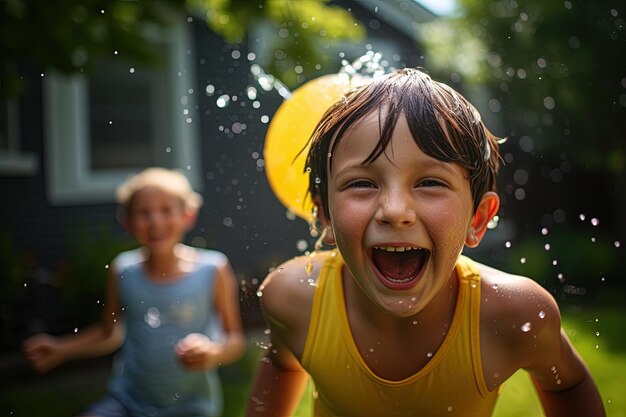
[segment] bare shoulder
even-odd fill
[[[267,318],[279,320],[285,325],[290,325],[296,326],[304,322],[308,323],[309,314],[315,292],[315,284],[324,261],[328,258],[330,252],[322,252],[314,256],[303,256],[294,258],[278,266],[264,280],[259,290],[260,303]]]
[[[558,415],[603,415],[596,411],[602,408],[596,388],[583,361],[561,327],[561,319],[558,305],[550,293],[530,278],[508,274],[479,264],[479,271],[482,277],[481,296],[480,342],[483,372],[488,389],[494,389],[519,369],[525,369],[531,375],[535,388],[542,393],[540,397],[544,400],[555,401],[557,394],[562,396],[560,407],[565,408],[569,405],[569,411]]]
[[[330,252],[322,252],[313,257],[307,256],[297,257],[282,264],[268,275],[259,289],[259,298],[263,313],[271,332],[272,342],[277,346],[285,346],[297,359],[301,358],[306,340],[317,280],[324,261],[328,258]]]
[[[512,370],[524,367],[532,361],[535,354],[545,339],[559,337],[561,324],[559,308],[554,298],[547,290],[530,278],[512,274],[476,263],[481,277],[481,346],[484,354],[488,353],[502,370],[510,366]],[[491,361],[487,360],[486,368]]]

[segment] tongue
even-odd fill
[[[375,249],[372,254],[373,262],[385,278],[395,281],[406,281],[416,276],[422,268],[425,258],[425,250],[411,250],[403,252],[391,252]]]

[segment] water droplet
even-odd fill
[[[493,377],[495,378],[499,378],[499,371],[498,373],[497,371],[493,373]]]
[[[302,239],[301,239],[296,242],[296,247],[300,252],[304,252],[308,247],[308,243],[306,240]]]
[[[427,355],[428,358],[430,358],[434,355],[433,354],[432,352],[428,352]]]
[[[498,288],[498,284],[494,284],[493,283],[492,288],[497,290]]]
[[[544,98],[543,103],[545,108],[549,110],[555,109],[554,108],[556,103],[555,102],[554,98],[550,96],[548,96]]]
[[[259,292],[258,290],[256,294],[257,296],[258,297],[262,297],[263,295],[263,293],[260,289]]]
[[[586,217],[585,215],[581,213],[579,216],[579,218],[582,222],[583,221],[587,218]]]
[[[540,319],[544,319],[546,314],[543,310],[538,313],[538,316]]]
[[[542,235],[546,236],[548,233],[548,229],[544,227],[541,231]]]
[[[150,327],[154,328],[158,328],[161,324],[160,313],[158,309],[154,307],[150,307],[144,316],[144,320]]]
[[[530,322],[526,322],[519,328],[524,332],[528,332],[530,331],[532,326]]]
[[[369,352],[374,352],[374,348],[369,348]]]
[[[221,108],[224,108],[228,106],[230,102],[230,96],[227,94],[222,94],[216,101],[216,105]]]
[[[520,263],[524,264],[526,263],[526,259],[527,258],[523,257],[520,259]]]
[[[511,247],[511,243],[512,242],[509,241],[505,242],[505,246],[506,248],[510,248]]]
[[[415,320],[411,323],[413,323],[413,325],[417,325],[418,322]]]
[[[600,336],[600,332],[596,332],[595,334],[596,336]]]
[[[453,408],[452,406],[448,406],[447,411],[450,412],[454,409]]]
[[[592,218],[591,220],[591,224],[594,226],[598,226],[599,224],[599,219],[595,218]]]
[[[78,332],[78,328],[76,326],[74,329],[74,333],[77,333]]]
[[[551,247],[550,244],[545,244],[544,247],[545,250],[548,251],[552,248]]]
[[[498,225],[500,218],[499,220],[499,216],[495,216],[488,222],[488,226],[487,224],[488,229],[495,229]]]
[[[615,247],[618,248],[622,245],[621,244],[619,241],[615,241],[614,244]]]
[[[255,87],[249,86],[248,88],[247,86],[246,93],[247,95],[250,100],[255,100],[257,97],[257,91]]]

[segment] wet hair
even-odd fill
[[[496,180],[500,159],[498,140],[484,125],[478,112],[463,96],[445,84],[433,80],[421,70],[409,68],[379,77],[367,84],[351,91],[329,108],[322,117],[310,139],[311,145],[305,166],[310,171],[309,188],[312,197],[321,199],[324,211],[328,216],[328,176],[334,151],[339,143],[359,121],[373,112],[378,112],[380,138],[375,148],[362,163],[371,163],[385,152],[390,143],[395,126],[401,114],[405,115],[412,137],[419,148],[428,155],[441,161],[455,163],[467,170],[475,211],[485,192],[496,190]]]
[[[196,211],[200,208],[203,202],[202,196],[193,190],[187,178],[181,172],[174,170],[157,167],[147,168],[146,169],[131,177],[119,186],[116,191],[116,200],[124,210],[125,214],[129,214],[132,207],[133,198],[138,191],[150,187],[154,187],[162,190],[180,199],[182,204],[185,209]]]

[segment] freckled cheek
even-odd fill
[[[360,240],[365,232],[370,217],[367,212],[362,209],[359,205],[351,204],[335,204],[331,215],[332,217],[332,224],[337,238],[346,241],[347,244],[354,243],[355,238],[356,239]]]
[[[441,247],[445,245],[449,250],[451,246],[462,245],[465,239],[469,222],[469,215],[455,207],[447,206],[442,206],[437,209],[430,210],[422,215],[422,220],[429,230],[436,244]]]

